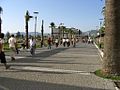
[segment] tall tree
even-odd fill
[[[52,22],[50,24],[51,30],[51,34],[53,40],[53,29],[55,28],[55,24],[56,23]]]
[[[66,27],[65,26],[61,26],[63,37],[64,39],[64,33],[66,29]]]
[[[19,38],[21,37],[21,33],[19,31],[16,33],[16,37]]]
[[[27,9],[25,17],[25,21],[26,25],[25,24],[26,34],[26,44],[27,50],[29,48],[28,45],[28,21],[31,20],[29,19],[33,17],[31,16],[30,16],[28,11]]]
[[[106,74],[115,75],[120,75],[120,1],[118,0],[106,0],[105,13],[105,34],[104,47],[104,51],[103,66],[102,72]]]
[[[0,34],[1,32],[1,26],[2,22],[1,18],[1,14],[3,10],[1,6],[0,7]]]
[[[41,47],[43,47],[44,37],[44,26],[43,28],[44,24],[44,21],[42,20],[41,33]]]
[[[10,33],[8,31],[6,34],[7,40],[7,42],[10,37]]]

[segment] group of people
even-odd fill
[[[60,40],[57,38],[56,38],[53,43],[53,40],[49,37],[47,41],[48,45],[48,49],[51,49],[51,47],[54,43],[57,48],[59,44],[60,45],[63,45],[65,48],[65,46],[69,47],[71,43],[72,44],[74,48],[76,44],[76,40],[77,39],[73,38],[71,40],[68,38],[64,38]],[[12,34],[10,38],[8,39],[9,47],[11,51],[11,61],[15,61],[15,55],[16,53],[19,54],[18,46],[17,45],[17,41],[13,34]],[[7,70],[10,66],[11,65],[7,65],[7,64],[4,51],[4,34],[2,33],[0,33],[0,56],[1,64],[2,62]],[[33,38],[29,39],[30,53],[33,55],[35,55],[36,44],[36,40],[32,37]]]
[[[78,39],[76,38],[68,39],[70,38],[63,38],[61,42],[61,45],[62,43],[65,48],[65,46],[69,47],[71,44],[74,48],[75,47],[77,42],[78,42]]]
[[[59,45],[63,45],[65,48],[65,46],[69,47],[71,44],[74,48],[76,45],[77,39],[75,38],[70,39],[68,38],[64,38],[59,40],[57,37],[54,41],[49,37],[47,41],[48,45],[48,49],[51,49],[51,45],[55,45],[56,47],[56,49]]]
[[[82,38],[82,42],[84,43],[93,44],[93,39],[90,37],[86,37],[88,38]]]
[[[11,57],[11,61],[15,61],[15,56],[16,52],[18,55],[19,53],[16,37],[15,39],[14,35],[13,33],[9,39],[8,38],[9,48],[11,52],[11,56],[9,57]],[[6,59],[4,51],[4,33],[0,33],[0,57],[1,63],[3,63],[6,69],[10,68],[10,65],[7,65]],[[35,54],[36,42],[34,38],[32,37],[29,41],[30,48],[30,52],[33,56]]]

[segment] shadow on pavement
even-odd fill
[[[27,56],[30,57],[48,57],[55,54],[65,50],[69,48],[55,48],[57,49],[52,49],[48,51],[44,51],[35,55],[36,56]]]
[[[19,63],[31,63],[38,62],[42,59],[39,58],[45,58],[50,57],[50,56],[58,53],[67,49],[69,48],[56,48],[58,49],[53,49],[48,51],[44,51],[40,53],[38,53],[33,56],[28,56],[24,58],[18,59],[12,63],[18,62],[17,63],[21,62]],[[38,58],[39,59],[34,59],[34,58]]]
[[[105,90],[103,89],[95,88],[87,87],[83,87],[68,85],[54,83],[41,82],[33,81],[22,80],[9,78],[1,77],[0,78],[0,90]]]

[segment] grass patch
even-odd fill
[[[120,80],[120,76],[110,75],[103,74],[101,70],[97,70],[94,72],[95,74],[96,75],[103,78],[107,79],[116,80]]]

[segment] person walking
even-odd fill
[[[10,50],[11,50],[11,61],[14,61],[15,60],[16,48],[16,39],[13,34],[12,34],[8,41]]]
[[[73,47],[76,47],[76,38],[73,38]]]
[[[4,39],[4,34],[2,33],[0,33],[0,57],[1,63],[3,63],[6,69],[9,69],[10,67],[10,65],[7,65],[7,64],[4,51],[4,42],[3,37]]]
[[[55,40],[56,49],[58,47],[59,43],[59,41],[57,37]]]
[[[66,41],[66,39],[64,37],[62,41],[63,43],[64,48],[65,47]]]
[[[17,40],[15,46],[16,49],[16,53],[19,54],[18,44]]]
[[[66,38],[67,47],[69,47],[70,46],[70,42],[69,38]]]
[[[47,41],[48,43],[48,49],[51,49],[51,45],[52,41],[50,37],[49,37]]]
[[[36,43],[36,41],[33,37],[31,38],[29,44],[30,42],[30,53],[33,55],[35,55]]]

